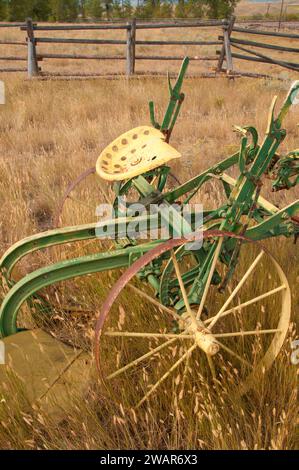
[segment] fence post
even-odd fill
[[[224,59],[226,59],[227,69],[227,73],[228,73],[233,70],[232,56],[231,53],[230,38],[233,28],[236,17],[232,16],[229,21],[229,23],[226,22],[223,26],[223,34],[224,40],[220,54],[217,68],[217,72],[220,72],[222,69]]]
[[[133,75],[135,70],[135,51],[136,29],[136,19],[134,18],[129,22],[127,24],[127,44],[126,65],[126,72],[127,76]]]
[[[39,74],[39,70],[37,58],[36,48],[36,44],[34,36],[34,32],[32,20],[31,18],[27,18],[26,20],[27,34],[27,45],[28,55],[27,64],[28,76],[31,78],[38,75]]]

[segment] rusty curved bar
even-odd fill
[[[143,254],[151,249],[161,242],[161,239],[144,244],[117,250],[111,252],[99,253],[73,259],[63,261],[44,268],[39,269],[29,274],[16,283],[10,290],[4,299],[0,311],[0,337],[5,337],[18,332],[17,321],[18,312],[23,303],[30,297],[35,294],[42,288],[58,282],[85,275],[112,269],[116,269],[129,266],[131,262],[131,256]]]
[[[86,178],[92,174],[96,174],[96,167],[90,167],[81,174],[73,181],[70,183],[65,192],[58,208],[54,216],[53,221],[53,228],[58,228],[60,224],[61,220],[61,216],[64,205],[70,194],[74,189],[77,186]]]

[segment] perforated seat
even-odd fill
[[[103,150],[98,159],[96,165],[96,169],[99,176],[104,179],[110,181],[119,181],[131,178],[158,167],[173,159],[181,157],[181,154],[165,141],[165,137],[161,131],[149,126],[140,126],[129,131],[123,134],[116,139]]]

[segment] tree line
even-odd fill
[[[50,21],[54,22],[75,21],[87,19],[91,20],[121,18],[169,18],[173,17],[180,18],[224,18],[230,16],[239,0],[0,0],[0,21],[24,21],[26,17],[30,17],[36,21]]]

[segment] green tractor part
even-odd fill
[[[41,305],[51,314],[51,303],[40,296],[40,290],[76,277],[123,268],[124,272],[111,290],[106,300],[99,299],[100,311],[96,325],[95,355],[98,371],[109,390],[123,390],[123,379],[127,376],[137,384],[132,401],[141,406],[170,379],[181,386],[190,383],[190,375],[198,373],[217,384],[223,375],[223,368],[232,367],[237,373],[235,384],[239,393],[245,393],[272,364],[282,347],[289,327],[291,308],[291,294],[287,278],[277,261],[261,244],[262,240],[280,236],[297,238],[299,231],[299,200],[279,209],[261,195],[265,178],[271,178],[273,191],[292,189],[299,183],[298,150],[281,156],[277,151],[286,136],[283,121],[299,90],[299,80],[293,84],[279,112],[275,111],[276,97],[271,104],[265,137],[261,140],[253,126],[234,127],[241,137],[240,150],[186,182],[173,186],[174,177],[168,165],[171,160],[184,158],[169,142],[183,102],[182,84],[189,60],[185,58],[174,87],[169,81],[170,100],[161,125],[157,121],[154,104],[150,103],[151,126],[142,126],[130,130],[116,139],[102,151],[94,168],[87,170],[69,186],[60,208],[76,185],[87,177],[96,177],[113,184],[115,199],[113,206],[115,217],[102,222],[55,229],[28,237],[12,246],[2,257],[0,264],[3,286],[8,290],[0,309],[0,334],[10,348],[15,345],[24,352],[23,358],[12,349],[12,367],[18,376],[26,364],[33,365],[32,379],[25,378],[28,388],[47,372],[47,361],[36,359],[37,345],[49,340],[49,355],[58,372],[49,373],[49,383],[54,382],[67,363],[55,351],[66,348],[40,330],[36,333],[24,332],[18,313],[26,302],[35,316],[42,316]],[[23,257],[46,248],[104,237],[115,230],[114,249],[67,260],[40,268],[15,281],[13,275],[14,268]],[[222,184],[225,201],[221,206],[203,211],[201,227],[197,227],[198,213],[193,202],[208,181]],[[130,231],[131,224],[160,232],[160,237],[143,241],[134,239]],[[132,299],[132,304],[127,306],[120,324],[116,317],[124,307],[117,305],[125,288],[129,290],[128,298]],[[136,202],[147,209],[156,206],[156,212],[135,213]],[[238,178],[232,178],[226,171],[237,168]],[[191,217],[186,217],[186,207],[191,208]],[[84,362],[86,353],[78,352],[79,356]],[[78,353],[67,348],[73,358]],[[88,361],[85,369],[90,373],[90,361]],[[158,358],[159,367],[151,367]],[[169,386],[169,390],[177,390],[176,386]],[[33,398],[40,399],[39,391]],[[75,372],[71,379],[76,381]]]

